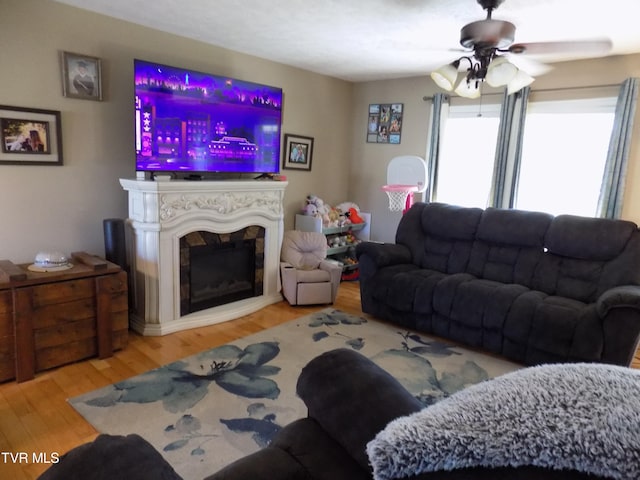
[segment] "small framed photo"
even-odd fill
[[[30,109],[18,107],[0,105],[0,164],[23,165],[62,165],[63,161],[62,150],[61,115],[59,111],[36,109]]]
[[[283,169],[289,169],[310,171],[311,167],[314,138],[291,134],[285,134],[284,139],[285,146],[283,160]]]
[[[63,94],[65,97],[90,100],[102,101],[101,59],[95,57],[79,54],[67,52],[62,52],[61,58],[62,66],[62,78]]]

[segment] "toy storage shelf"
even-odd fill
[[[351,224],[343,226],[323,228],[322,227],[320,231],[326,235],[334,234],[345,233],[351,230],[353,232],[360,231],[364,229],[369,224],[365,222],[366,223],[355,224]],[[311,217],[318,221],[322,219],[315,219],[315,217]],[[304,217],[308,217],[303,215],[302,215]],[[313,231],[318,231],[317,229]]]
[[[322,219],[318,217],[296,214],[295,223],[295,229],[297,230],[323,233],[327,238],[328,245],[331,239],[346,233],[351,232],[359,241],[365,241],[370,239],[371,213],[359,212],[359,215],[366,221],[363,223],[332,227],[323,228]],[[353,258],[354,252],[354,245],[350,244],[327,248],[327,256],[336,260],[340,261],[346,257]],[[357,268],[357,263],[344,264],[343,271],[353,270]]]

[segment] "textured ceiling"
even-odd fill
[[[485,13],[475,0],[170,0],[55,0],[62,3],[259,57],[351,81],[361,81],[423,75],[459,56],[459,29],[468,22],[485,19]],[[493,18],[512,22],[517,26],[515,42],[534,42],[609,38],[614,45],[609,54],[624,54],[640,52],[640,0],[507,0],[493,13]],[[571,55],[536,56],[532,59],[549,63],[589,56],[575,53]]]

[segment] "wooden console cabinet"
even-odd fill
[[[0,260],[0,381],[15,379],[19,382],[32,379],[36,372],[91,357],[108,358],[116,351],[125,347],[128,340],[128,298],[126,273],[117,265],[82,252],[72,254],[71,262],[73,267],[65,271],[41,273],[28,271],[28,264],[17,265],[5,260]]]

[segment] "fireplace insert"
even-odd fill
[[[262,291],[263,248],[259,248],[258,242],[264,236],[247,234],[246,230],[222,235],[205,232],[196,232],[181,238],[181,315],[187,314],[260,295]]]

